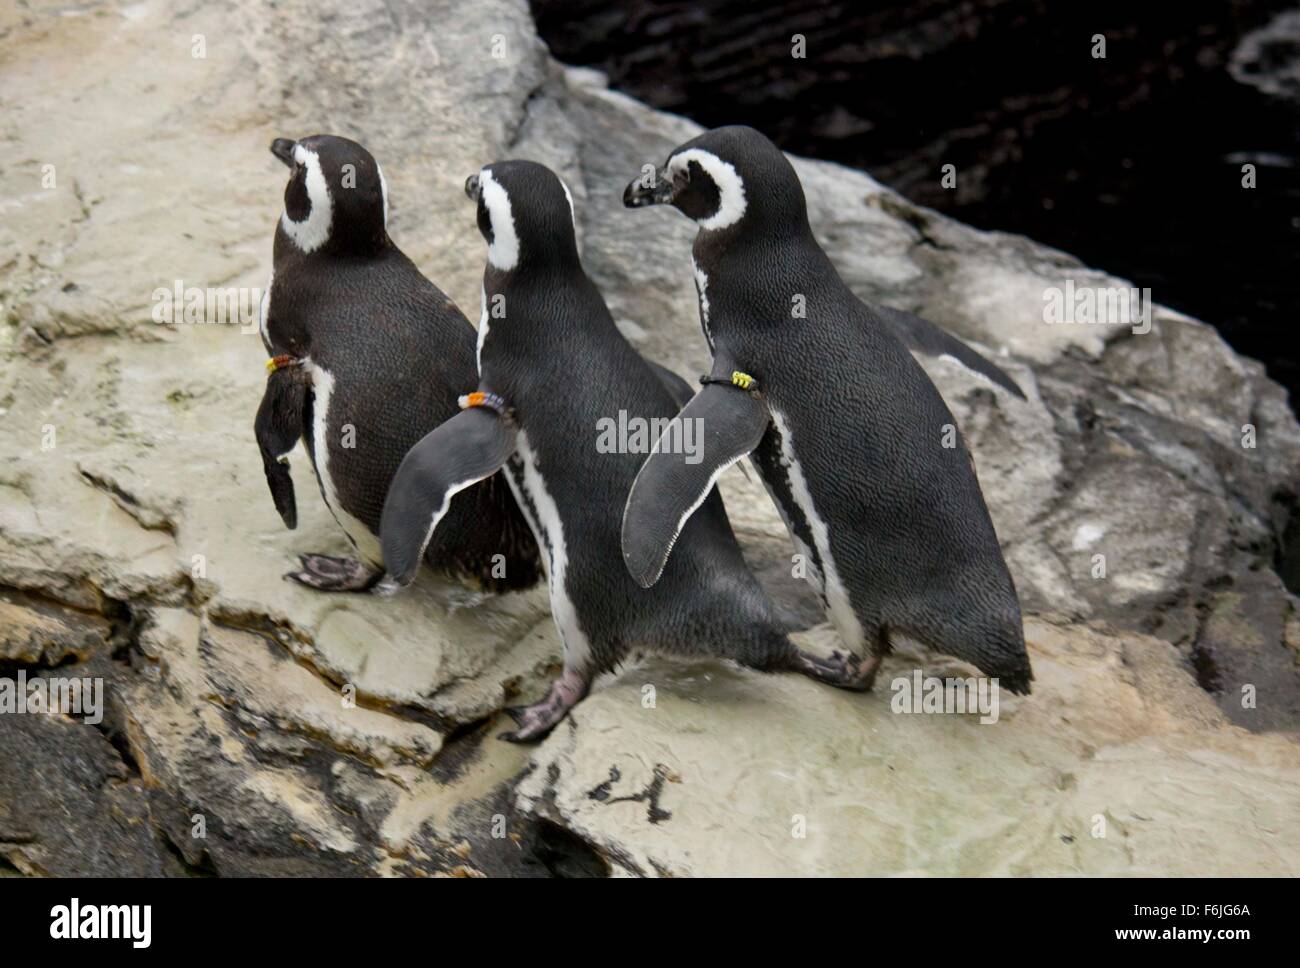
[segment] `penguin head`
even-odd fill
[[[361,145],[346,138],[332,135],[315,135],[296,141],[277,137],[271,144],[271,152],[289,168],[291,173],[284,197],[285,208],[280,223],[280,230],[294,247],[306,254],[320,250],[341,253],[362,253],[375,251],[387,245],[387,186],[381,169],[371,154]]]
[[[761,220],[771,220],[776,224],[806,225],[806,203],[798,177],[783,153],[764,134],[747,126],[731,126],[710,130],[674,149],[661,169],[647,170],[625,188],[624,205],[631,208],[670,203],[706,231],[717,231],[744,224],[749,227]]]
[[[465,185],[466,194],[476,204],[478,226],[488,244],[488,260],[491,267],[501,271],[513,271],[521,265],[567,264],[578,260],[576,244],[576,217],[571,194],[561,179],[547,167],[533,161],[513,160],[492,163],[468,178]]]

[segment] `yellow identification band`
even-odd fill
[[[733,385],[744,390],[748,390],[752,388],[756,382],[754,377],[741,371],[733,371],[731,375],[731,381]]]
[[[722,378],[715,378],[709,375],[700,376],[701,385],[706,386],[714,384],[726,386],[732,386],[747,392],[758,392],[759,382],[755,377],[743,371],[737,370],[732,372],[729,380]]]
[[[266,361],[266,369],[268,373],[273,373],[282,368],[289,366],[297,365],[300,361],[287,354],[283,354],[271,358]]]

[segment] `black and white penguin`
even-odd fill
[[[687,465],[678,454],[655,452],[645,463],[628,498],[621,536],[627,567],[641,585],[655,585],[698,501],[727,466],[750,454],[808,567],[806,573],[842,640],[856,656],[859,683],[869,686],[881,658],[900,635],[971,663],[1015,693],[1028,692],[1032,674],[1024,643],[1019,602],[976,478],[973,463],[944,400],[904,344],[961,357],[940,329],[910,314],[895,316],[863,304],[846,286],[810,231],[802,185],[789,161],[765,136],[745,126],[709,131],[674,150],[656,177],[633,180],[623,196],[627,207],[670,203],[698,224],[693,256],[704,333],[714,357],[713,370],[680,418],[703,420],[710,445],[702,462]]]
[[[321,590],[365,590],[384,574],[378,524],[388,487],[405,453],[430,430],[457,412],[457,397],[476,382],[474,330],[453,303],[419,271],[387,235],[387,187],[380,167],[365,147],[342,137],[317,135],[296,142],[277,138],[270,149],[291,171],[274,243],[273,273],[262,301],[260,327],[270,371],[255,426],[267,479],[278,511],[289,528],[296,528],[296,504],[286,458],[301,437],[305,439],[324,501],[357,550],[358,559],[312,554],[300,555],[301,568],[285,576]],[[468,583],[490,591],[526,588],[541,577],[537,546],[504,481],[497,476],[457,497],[424,555],[430,565]]]
[[[583,270],[576,247],[572,197],[555,173],[535,162],[511,161],[492,164],[467,180],[466,192],[476,202],[478,225],[488,244],[479,339],[479,389],[462,400],[464,411],[426,436],[401,463],[384,508],[381,535],[392,584],[409,583],[429,534],[437,529],[452,496],[503,467],[543,551],[554,618],[564,645],[564,670],[540,703],[509,711],[520,727],[504,738],[520,742],[545,735],[588,690],[594,675],[612,669],[632,650],[719,656],[762,670],[792,669],[835,684],[847,683],[851,672],[845,663],[811,657],[792,646],[776,611],[745,564],[718,494],[700,492],[700,508],[678,535],[674,557],[654,589],[639,588],[623,565],[619,530],[625,498],[653,438],[643,432],[643,445],[600,437],[609,421],[656,419],[667,425],[680,407],[672,389],[620,334],[599,292]]]

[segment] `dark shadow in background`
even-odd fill
[[[1300,342],[1293,337],[1300,305],[1300,14],[1278,16],[1295,2],[1053,3],[1018,0],[941,0],[863,4],[724,0],[717,2],[531,0],[539,31],[559,60],[604,69],[613,85],[652,105],[689,116],[707,127],[742,122],[761,129],[788,151],[858,166],[914,200],[977,226],[1025,234],[1152,290],[1153,299],[1208,321],[1240,352],[1265,361],[1271,374],[1300,401]],[[957,189],[940,187],[941,165],[956,165]],[[1257,188],[1242,188],[1242,165],[1256,165]],[[1094,34],[1106,35],[1106,59],[1092,58]],[[790,56],[795,33],[805,36],[806,59]]]

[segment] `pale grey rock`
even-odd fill
[[[764,677],[746,670],[655,663],[631,670],[579,707],[538,752],[535,769],[517,788],[520,807],[564,825],[598,848],[612,874],[734,876],[940,875],[945,876],[1294,874],[1298,860],[1286,840],[1300,834],[1300,818],[1290,801],[1300,774],[1293,738],[1250,735],[1226,724],[1211,700],[1189,679],[1170,644],[1140,635],[1114,639],[1078,625],[1059,626],[1034,619],[1026,627],[1037,678],[1033,698],[1002,700],[997,723],[981,724],[978,715],[895,715],[888,684],[913,673],[912,657],[887,659],[878,678],[877,701],[825,690],[799,677]],[[925,675],[963,675],[952,661],[925,660]],[[641,702],[647,681],[658,686],[653,709]],[[752,716],[751,730],[736,729],[736,722]]]
[[[502,706],[538,695],[560,656],[543,591],[483,600],[429,576],[395,599],[320,595],[280,580],[298,551],[347,552],[300,451],[293,458],[301,527],[285,532],[266,492],[250,424],[263,386],[263,351],[252,325],[159,325],[150,318],[159,288],[264,286],[284,172],[266,150],[271,138],[334,130],[367,143],[387,172],[394,238],[475,319],[484,249],[460,186],[492,159],[527,156],[554,166],[574,193],[585,263],[633,344],[691,380],[708,366],[689,265],[690,225],[672,212],[623,210],[622,186],[697,128],[607,90],[599,74],[555,65],[535,35],[524,2],[141,3],[25,4],[0,16],[0,397],[0,664],[38,674],[56,664],[105,677],[111,712],[103,726],[1,716],[0,815],[0,856],[23,873],[261,874],[814,873],[1296,873],[1297,724],[1300,617],[1280,574],[1300,581],[1296,508],[1300,431],[1280,389],[1202,324],[1158,306],[1151,332],[1043,323],[1044,292],[1052,287],[1127,284],[1027,240],[974,230],[910,204],[861,173],[797,158],[818,238],[862,297],[922,312],[998,357],[1029,397],[1015,401],[945,361],[924,361],[965,434],[1027,613],[1038,688],[986,727],[959,716],[892,716],[885,685],[869,696],[846,696],[797,679],[655,660],[609,678],[548,741],[530,751],[499,741]],[[818,620],[801,585],[790,582],[790,541],[755,475],[732,470],[721,483],[747,555],[802,627]],[[963,671],[957,664],[908,648],[886,668]],[[1108,817],[1108,838],[1091,837],[1093,816]],[[806,818],[808,838],[791,837],[793,815]],[[82,861],[72,841],[97,845]],[[829,648],[823,627],[805,635]]]

